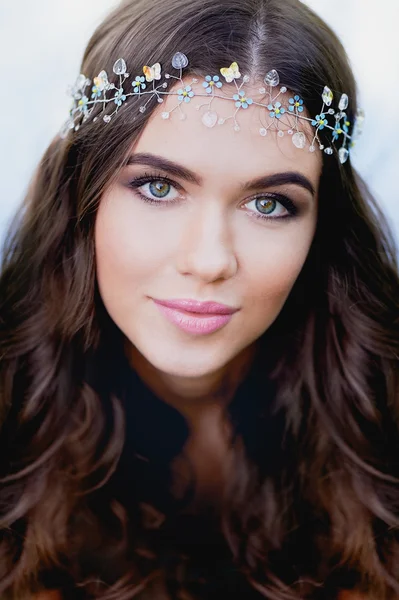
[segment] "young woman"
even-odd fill
[[[1,517],[0,594],[3,599],[167,599],[392,600],[399,596],[399,374],[399,280],[394,245],[386,221],[351,165],[349,151],[355,135],[356,89],[343,47],[327,25],[298,0],[126,0],[104,21],[88,43],[68,122],[46,151],[4,249],[1,279],[0,416]]]

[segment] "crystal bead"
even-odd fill
[[[266,93],[266,88],[262,87],[260,88],[259,89],[259,93],[264,94]]]
[[[163,112],[161,116],[162,116],[162,119],[169,119],[170,113],[168,112]]]
[[[239,125],[235,125],[234,127],[234,131],[238,132],[240,131],[240,127]]]
[[[265,137],[267,134],[267,129],[265,128],[260,128],[259,132],[261,136]]]
[[[218,116],[216,112],[212,111],[206,111],[202,117],[202,123],[209,128],[211,128],[215,126],[218,120]]]
[[[347,148],[344,147],[340,148],[339,153],[338,151],[340,163],[343,164],[347,161],[349,156],[349,152]]]
[[[172,66],[176,69],[181,69],[185,68],[188,64],[188,59],[186,55],[181,52],[176,52],[172,59]]]
[[[314,153],[316,149],[314,145],[312,145],[309,147],[309,151],[313,153],[313,151]]]
[[[167,88],[167,84],[165,81],[162,85],[162,88]]]
[[[290,135],[293,135],[293,130],[291,129],[289,129],[287,133]]]
[[[166,79],[169,79],[170,78],[170,74],[166,73],[165,76]]]
[[[159,103],[163,103],[164,101],[164,99],[160,97],[158,97],[157,102]]]
[[[335,110],[331,108],[328,110],[328,114],[333,115],[335,111],[333,111]]]
[[[218,123],[219,125],[223,125],[225,123],[225,119],[223,118],[219,118]]]
[[[264,79],[264,82],[268,85],[272,87],[276,87],[279,84],[280,80],[279,76],[276,70],[273,69],[267,73]]]
[[[140,113],[144,113],[146,109],[147,108],[143,105],[144,106],[140,106],[139,109]]]
[[[326,86],[325,86],[322,94],[322,98],[325,105],[330,106],[332,102],[333,98],[333,94],[331,90]]]
[[[243,78],[244,83],[248,83],[250,81],[250,77],[248,75],[244,75]]]
[[[339,102],[339,110],[343,111],[347,108],[349,103],[349,99],[347,95],[346,94],[342,94],[342,95]]]
[[[333,149],[331,147],[327,147],[329,148],[324,149],[324,152],[328,155],[332,155],[333,153]]]
[[[193,78],[192,81],[192,83],[198,83],[198,79],[197,78]]]
[[[98,117],[94,117],[93,120],[93,122],[96,122],[98,119]]]
[[[292,141],[295,147],[302,149],[305,147],[306,143],[306,138],[303,132],[297,132],[292,136]]]
[[[111,116],[110,115],[106,115],[103,117],[103,121],[106,123],[109,123],[111,119]]]
[[[287,92],[287,87],[284,86],[280,88],[280,91],[283,93]]]
[[[77,79],[75,83],[75,89],[78,90],[83,90],[86,85],[86,81],[87,79],[85,75],[84,74],[80,74]]]
[[[73,87],[74,91],[78,91],[80,90],[82,91],[86,86],[86,81],[87,79],[85,75],[84,74],[80,74],[77,78],[77,79],[74,86]]]
[[[78,131],[80,129],[80,125],[78,125],[73,129],[76,131]]]
[[[278,136],[280,137],[284,137],[284,132],[281,130],[278,131]]]
[[[120,58],[115,63],[113,67],[113,72],[118,75],[121,75],[126,73],[127,69],[124,59]]]

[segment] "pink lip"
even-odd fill
[[[168,320],[186,332],[198,335],[204,335],[216,331],[228,323],[232,318],[232,314],[238,310],[227,306],[214,303],[199,303],[195,301],[164,301],[154,300],[159,309]],[[191,309],[191,311],[184,307],[188,305]],[[193,305],[196,309],[196,312],[192,311]],[[201,310],[202,314],[198,312]]]
[[[226,305],[214,302],[204,302],[188,299],[182,299],[162,300],[154,299],[154,302],[173,309],[196,313],[218,315],[225,315],[232,314],[240,310]]]

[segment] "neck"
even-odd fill
[[[149,388],[162,400],[177,409],[187,420],[190,428],[202,427],[204,422],[208,421],[211,415],[215,416],[223,414],[226,407],[233,398],[239,385],[245,378],[252,365],[256,352],[256,344],[247,347],[227,364],[218,370],[197,378],[173,375],[160,371],[149,362],[130,342],[125,340],[125,349],[130,365]]]

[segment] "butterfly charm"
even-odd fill
[[[160,63],[156,63],[152,66],[144,66],[143,68],[143,72],[145,75],[147,83],[148,82],[150,82],[154,80],[160,80],[161,78],[161,67]]]
[[[105,72],[104,70],[100,72],[98,76],[93,79],[94,86],[100,91],[103,91],[109,89],[109,84],[108,77],[106,71]]]
[[[227,80],[225,81],[229,83],[236,79],[239,79],[241,76],[237,62],[233,62],[228,68],[221,68],[220,71],[223,76]]]

